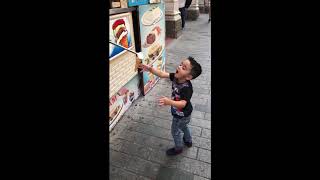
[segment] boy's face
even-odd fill
[[[184,59],[178,67],[177,67],[175,75],[175,78],[182,80],[190,80],[192,79],[191,72],[192,67],[189,60],[187,58],[185,61]]]

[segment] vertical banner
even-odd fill
[[[163,2],[158,4],[153,4],[143,5],[139,6],[139,19],[141,43],[141,50],[144,55],[145,59],[141,62],[144,64],[151,65],[155,68],[160,70],[164,70],[165,66],[165,7]],[[143,83],[144,89],[143,91],[144,95],[154,86],[159,79],[160,78],[148,72],[143,72]]]

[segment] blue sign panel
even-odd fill
[[[130,7],[135,6],[148,4],[149,2],[149,0],[128,0],[128,6]]]

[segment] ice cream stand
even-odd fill
[[[150,65],[156,68],[164,70],[165,66],[165,13],[163,1],[155,0],[128,0],[125,2],[121,0],[120,7],[109,9],[109,60],[109,132],[113,128],[133,102],[141,95],[146,95],[155,85],[159,79],[159,77],[147,72],[140,73],[136,68],[137,64],[137,54],[134,52],[141,52],[143,55],[142,63]],[[110,4],[112,5],[112,0],[110,0]]]

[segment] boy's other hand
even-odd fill
[[[139,64],[138,68],[142,69],[142,71],[150,71],[151,67],[151,66],[143,64]]]
[[[160,106],[165,105],[170,105],[170,101],[172,100],[164,96],[162,96],[159,100],[159,104]]]

